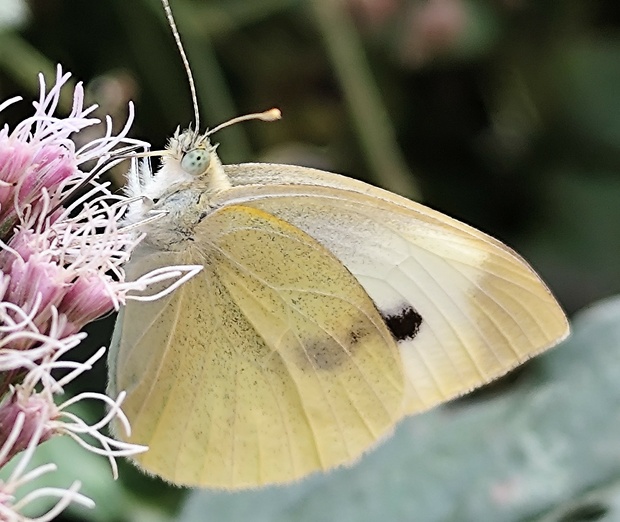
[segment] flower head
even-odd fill
[[[34,104],[35,113],[11,131],[6,125],[0,131],[0,270],[2,274],[0,314],[0,347],[12,350],[25,350],[42,346],[41,335],[60,343],[83,328],[86,323],[114,309],[124,298],[124,291],[112,278],[122,281],[120,266],[138,239],[131,234],[118,231],[118,209],[112,210],[109,201],[120,198],[111,194],[105,183],[101,183],[95,178],[116,162],[110,160],[115,149],[136,145],[136,141],[126,137],[132,118],[118,136],[111,136],[111,122],[107,121],[108,129],[103,137],[93,140],[77,151],[70,136],[99,122],[88,116],[96,107],[84,107],[82,85],[76,85],[72,112],[66,119],[55,116],[61,89],[70,77],[59,68],[55,85],[47,92],[41,75],[41,96]],[[80,191],[85,192],[77,201],[68,206],[71,197]],[[18,99],[12,99],[0,106],[3,110]],[[5,378],[0,392],[6,392],[9,383]],[[18,367],[13,370],[13,376],[20,374]],[[88,170],[82,168],[85,164],[92,164]]]
[[[67,353],[78,347],[85,334],[79,332],[87,323],[118,308],[128,297],[130,290],[145,290],[151,282],[170,280],[172,289],[191,274],[194,268],[174,267],[159,270],[132,282],[126,282],[122,266],[141,237],[130,227],[124,227],[121,219],[131,201],[126,196],[113,194],[100,178],[101,174],[122,160],[122,153],[146,145],[127,137],[133,115],[130,104],[129,121],[117,135],[112,135],[112,122],[107,117],[104,134],[77,148],[71,138],[100,121],[90,116],[95,107],[84,107],[82,84],[75,86],[72,114],[63,118],[55,115],[61,89],[70,78],[58,67],[56,83],[48,90],[41,75],[41,96],[34,104],[34,114],[11,130],[6,126],[0,130],[0,468],[20,453],[21,461],[7,482],[0,482],[0,520],[21,520],[20,509],[31,500],[13,498],[17,487],[33,477],[51,471],[52,465],[26,473],[25,468],[37,445],[54,436],[67,435],[92,451],[107,456],[116,476],[116,457],[144,451],[144,447],[119,442],[102,433],[102,429],[114,418],[129,432],[129,425],[121,410],[123,392],[116,399],[99,393],[85,393],[59,404],[55,401],[69,381],[90,368],[104,353],[103,347],[85,363],[73,362]],[[108,406],[108,413],[97,423],[89,425],[66,408],[81,400],[100,400]],[[80,485],[76,482],[68,489],[43,492],[59,497],[58,506],[38,520],[49,520],[69,502],[90,503],[76,492]],[[0,112],[19,100],[12,99],[0,105]]]

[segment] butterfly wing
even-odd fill
[[[231,205],[208,216],[197,229],[192,248],[181,254],[137,250],[127,270],[133,278],[164,264],[204,263],[204,270],[165,299],[153,302],[129,302],[118,322],[111,354],[111,389],[128,391],[123,407],[132,425],[131,442],[149,445],[149,451],[135,458],[140,466],[175,483],[224,488],[240,488],[294,480],[318,469],[327,469],[352,460],[388,432],[404,413],[405,381],[398,347],[374,304],[350,272],[318,242],[295,227],[259,209]]]
[[[545,285],[524,260],[500,242],[481,232],[435,211],[385,191],[337,175],[305,168],[280,165],[246,164],[224,167],[235,188],[222,194],[222,203],[233,202],[262,209],[302,229],[335,255],[353,273],[377,306],[398,343],[408,381],[407,413],[415,413],[462,394],[503,374],[532,356],[556,344],[568,334],[568,323],[562,310]]]

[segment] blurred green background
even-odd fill
[[[284,118],[276,123],[248,122],[217,133],[220,157],[227,163],[261,160],[301,164],[337,171],[412,197],[497,237],[519,251],[538,270],[570,315],[620,290],[620,99],[620,4],[612,0],[170,0],[196,80],[203,125],[213,126],[236,115],[279,107]],[[66,476],[80,478],[100,506],[93,514],[70,509],[62,520],[132,521],[185,520],[382,520],[456,521],[553,520],[564,522],[619,520],[616,480],[620,480],[620,424],[616,399],[620,385],[614,354],[620,359],[615,302],[608,302],[578,319],[574,339],[486,391],[402,424],[395,437],[353,469],[313,478],[296,486],[237,495],[219,494],[193,495],[181,516],[187,493],[143,477],[130,465],[123,468],[120,482],[111,484],[104,460],[84,454]],[[187,126],[193,119],[186,77],[159,0],[0,0],[0,100],[19,94],[29,100],[38,94],[37,72],[44,71],[51,80],[57,62],[87,85],[89,96],[123,125],[129,99],[138,110],[132,134],[160,148],[178,125]],[[113,319],[108,317],[92,326],[90,339],[94,347],[107,344]],[[30,114],[30,104],[23,103],[0,114],[0,123],[14,124]],[[104,365],[79,385],[88,389],[105,386]],[[74,446],[49,448],[62,461],[72,460]],[[595,443],[606,447],[605,458],[588,453]],[[519,477],[529,488],[519,489],[510,478]],[[610,386],[600,385],[601,371]]]

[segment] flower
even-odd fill
[[[66,506],[73,502],[79,503],[88,507],[94,507],[92,500],[78,493],[80,485],[79,481],[75,481],[68,489],[50,488],[42,488],[31,493],[17,502],[14,493],[20,486],[56,469],[55,464],[46,464],[27,472],[24,472],[38,444],[42,442],[45,426],[43,420],[45,416],[41,414],[39,423],[31,426],[34,428],[19,462],[6,482],[0,482],[0,519],[10,522],[45,522],[53,520]],[[23,436],[26,414],[20,411],[17,416],[8,437],[0,449],[0,457],[5,461],[7,454],[14,450],[15,441],[19,439],[26,440]],[[25,517],[20,514],[32,501],[45,496],[58,497],[58,502],[48,512],[35,519]]]
[[[75,86],[72,113],[63,118],[55,115],[61,89],[70,78],[59,66],[55,84],[47,91],[44,77],[40,77],[41,95],[34,104],[34,114],[11,130],[6,126],[0,130],[0,468],[20,453],[19,463],[7,481],[0,484],[0,520],[26,520],[20,511],[36,496],[51,495],[60,498],[53,509],[35,520],[50,520],[72,501],[91,506],[90,501],[78,493],[79,481],[64,490],[43,489],[17,501],[14,496],[17,486],[55,469],[53,464],[28,472],[24,471],[38,444],[54,436],[67,435],[91,451],[107,456],[116,478],[116,457],[134,454],[148,448],[119,442],[100,431],[114,419],[129,432],[129,424],[121,409],[124,392],[114,399],[100,393],[84,393],[58,404],[54,398],[64,393],[64,386],[82,372],[88,371],[104,352],[104,347],[84,363],[73,362],[67,354],[78,347],[85,336],[81,331],[87,323],[118,308],[128,299],[155,299],[171,291],[198,271],[201,267],[168,267],[154,271],[132,282],[125,281],[123,265],[142,236],[134,231],[139,227],[124,225],[121,219],[134,199],[110,192],[108,183],[100,181],[101,174],[122,161],[127,152],[147,145],[127,136],[134,112],[130,103],[128,121],[117,135],[113,135],[111,119],[106,118],[104,135],[90,139],[78,149],[71,137],[100,122],[91,116],[96,106],[84,107],[84,92],[80,83]],[[72,405],[83,400],[100,400],[108,406],[108,413],[97,423],[89,425],[67,409]],[[168,288],[154,295],[143,295],[151,283],[168,280]],[[0,104],[0,112],[20,100],[14,98]]]

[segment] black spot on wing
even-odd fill
[[[386,325],[397,341],[410,340],[416,336],[422,324],[423,320],[420,314],[412,307],[408,305],[406,305],[398,309],[396,313],[381,313]]]

